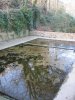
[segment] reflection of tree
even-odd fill
[[[8,64],[13,63],[14,65],[14,67],[16,67],[15,65],[15,61],[18,61],[18,63],[23,65],[25,67],[23,67],[25,79],[25,81],[27,85],[28,91],[30,95],[31,100],[53,100],[53,98],[57,92],[64,78],[63,75],[64,77],[64,72],[63,72],[60,70],[56,68],[49,66],[37,65],[37,61],[39,60],[43,60],[43,57],[40,55],[36,56],[32,55],[25,56],[24,53],[18,54],[19,53],[10,52],[12,53],[7,53],[7,55],[6,56],[2,56],[1,59],[6,61],[5,65],[6,64]]]
[[[51,68],[51,66],[47,66],[45,67],[41,65],[42,66],[35,66],[36,61],[38,58],[38,56],[33,56],[35,57],[30,57],[29,59],[29,57],[23,60],[22,61],[21,63],[23,64],[24,68],[25,79],[27,84],[28,89],[31,99],[33,98],[35,100],[53,100],[49,98],[53,98],[53,97],[58,90],[59,86],[57,84],[57,88],[55,84],[54,86],[53,83],[57,77],[58,78],[59,78],[59,74],[60,70],[57,71],[59,72],[54,71],[54,69]],[[31,67],[29,63],[30,59],[32,59],[31,62],[32,63],[33,60],[33,64],[32,65],[31,63]],[[54,72],[54,74],[51,74],[50,75],[50,71],[52,71],[52,73]],[[61,83],[60,81],[59,85]],[[42,58],[41,55],[40,57]]]

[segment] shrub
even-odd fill
[[[9,17],[10,21],[10,24],[12,32],[13,31],[17,34],[18,34],[23,31],[25,32],[25,30],[29,30],[30,32],[31,28],[32,25],[31,24],[32,13],[30,9],[22,8],[21,10],[13,11],[12,10],[9,14],[10,18]]]
[[[10,24],[11,27],[10,27],[12,31],[13,31],[17,34],[19,34],[21,32],[25,25],[24,20],[25,22],[24,17],[22,12],[18,10],[19,11],[11,11],[9,12],[9,16],[10,20],[9,18]]]
[[[6,31],[7,33],[8,29],[8,20],[7,13],[5,12],[0,11],[0,28],[2,31]]]
[[[46,15],[43,13],[41,14],[40,19],[40,24],[45,25],[43,26],[47,25],[45,26],[50,26],[53,31],[57,31],[66,32],[75,32],[74,27],[75,29],[75,18],[71,17],[71,16],[64,12],[60,12],[60,11],[56,13],[52,12],[48,12]]]
[[[32,9],[25,8],[23,7],[22,9],[16,10],[12,10],[8,13],[1,11],[0,12],[0,27],[1,31],[7,31],[5,32],[10,31],[14,31],[17,35],[21,32],[24,31],[25,33],[25,30],[29,30],[30,31],[31,30],[33,21],[32,16]]]
[[[36,29],[37,27],[37,21],[39,21],[40,15],[40,9],[39,11],[38,6],[37,8],[35,4],[33,4],[32,11],[32,16],[33,24],[33,28]]]
[[[25,7],[24,6],[21,10],[24,16],[24,21],[26,25],[26,28],[29,30],[31,30],[32,24],[32,13],[31,9],[29,9]]]

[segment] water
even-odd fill
[[[65,79],[67,74],[71,71],[73,63],[74,63],[75,57],[74,52],[72,51],[62,51],[60,49],[57,55],[58,60],[56,60],[54,55],[53,50],[50,49],[51,57],[53,58],[49,58],[53,61],[51,61],[51,65],[46,66],[42,65],[41,64],[41,63],[43,59],[42,55],[36,55],[36,51],[33,52],[35,52],[34,54],[30,53],[28,54],[26,50],[26,46],[21,45],[20,47],[18,46],[8,49],[1,51],[0,52],[0,66],[4,68],[5,70],[3,71],[2,69],[2,73],[0,75],[0,92],[4,93],[12,97],[16,100],[16,99],[19,100],[53,100],[57,94],[60,88],[60,87]],[[65,63],[64,59],[64,57],[66,61],[70,61],[69,62],[69,65],[68,62]],[[39,65],[37,65],[37,63],[39,60]],[[63,59],[63,63],[62,65],[62,61]]]

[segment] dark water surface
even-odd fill
[[[42,61],[43,58],[42,57],[39,53],[39,55],[32,55],[34,54],[30,55],[26,54],[25,50],[25,46],[19,45],[21,46],[18,46],[8,49],[0,51],[0,92],[5,94],[13,98],[15,99],[13,100],[53,100],[53,99],[56,95],[59,90],[59,89],[66,77],[67,73],[64,71],[60,69],[50,65],[46,66],[41,65],[43,64],[38,65],[36,64],[38,60]]]

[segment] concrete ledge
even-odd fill
[[[0,50],[8,48],[14,46],[24,43],[29,42],[29,41],[37,39],[37,37],[35,36],[27,36],[27,37],[15,39],[2,42],[0,42]]]
[[[69,33],[57,32],[53,32],[41,31],[31,31],[31,34],[34,35],[44,37],[52,38],[63,39],[67,39],[65,40],[70,39],[75,40],[75,33]]]
[[[75,47],[75,34],[73,33],[66,33],[56,32],[52,32],[38,31],[31,31],[31,36],[28,36],[21,38],[11,40],[0,42],[0,50],[8,48],[14,46],[24,43],[31,42],[34,40],[34,42],[35,44],[37,40],[37,44],[38,42],[41,43],[46,44],[46,42],[48,46],[52,44],[59,46],[60,45],[72,47],[72,46]]]

